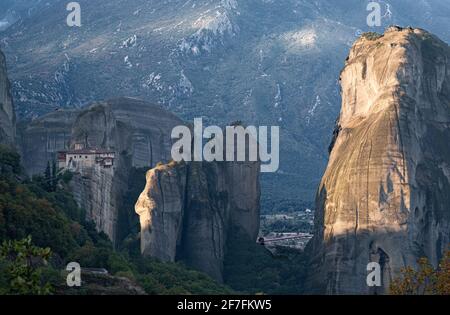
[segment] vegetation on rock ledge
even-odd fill
[[[393,282],[390,287],[390,293],[396,295],[450,295],[450,250],[447,250],[444,256],[441,260],[438,268],[433,268],[433,267],[426,258],[420,259],[418,263],[419,267],[417,271],[411,267],[407,267],[402,270],[402,277]]]

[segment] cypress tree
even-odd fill
[[[44,181],[44,186],[48,192],[51,188],[51,179],[52,181],[51,170],[50,163],[51,162],[47,161],[47,165],[45,170],[44,177],[45,183]]]

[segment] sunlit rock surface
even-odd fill
[[[435,265],[450,242],[450,51],[448,45],[429,33],[419,29],[405,29],[390,27],[382,37],[371,35],[361,37],[353,46],[341,76],[342,93],[343,99],[340,117],[337,124],[328,166],[321,182],[316,199],[317,206],[314,238],[309,248],[314,272],[310,272],[309,291],[333,294],[355,294],[386,293],[391,280],[400,275],[400,268],[407,266],[415,266],[418,259],[425,256]],[[367,264],[373,261],[381,264],[382,288],[369,288],[366,284]]]

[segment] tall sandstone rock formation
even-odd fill
[[[450,242],[450,51],[448,45],[424,30],[407,28],[390,27],[383,36],[363,35],[353,46],[341,76],[342,94],[342,108],[335,132],[329,162],[318,191],[315,235],[309,247],[310,252],[313,256],[311,277],[308,282],[311,292],[334,294],[364,294],[387,293],[390,282],[400,274],[400,269],[405,266],[415,266],[419,257],[427,257],[435,266]],[[366,283],[368,262],[377,262],[381,265],[382,287],[370,289]]]
[[[164,261],[181,261],[198,270],[206,273],[218,281],[223,281],[223,266],[226,248],[230,241],[230,232],[238,235],[238,239],[256,241],[259,230],[260,192],[259,176],[260,168],[260,162],[210,162],[172,163],[159,166],[147,172],[147,184],[136,205],[136,212],[140,215],[141,229],[141,250],[143,255],[156,257]]]
[[[16,129],[16,118],[10,88],[10,83],[7,75],[6,62],[4,54],[0,50],[0,143],[3,144],[12,145],[15,143]]]

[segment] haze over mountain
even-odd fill
[[[152,1],[144,0],[80,0],[82,11],[82,28],[71,28],[66,25],[67,1],[57,0],[2,1],[0,8],[1,47],[6,53],[17,113],[20,118],[32,118],[61,107],[79,107],[89,102],[119,96],[131,96],[159,103],[187,120],[203,115],[205,123],[223,125],[239,119],[247,124],[277,125],[281,127],[281,159],[279,173],[263,175],[262,192],[264,211],[276,207],[286,207],[301,200],[311,201],[327,160],[327,151],[333,127],[340,108],[340,91],[337,78],[352,44],[363,31],[381,31],[389,24],[409,25],[426,28],[448,43],[450,39],[449,27],[450,3],[444,0],[411,2],[406,0],[378,1],[383,9],[382,27],[370,29],[366,23],[368,1],[295,0],[195,0]]]

